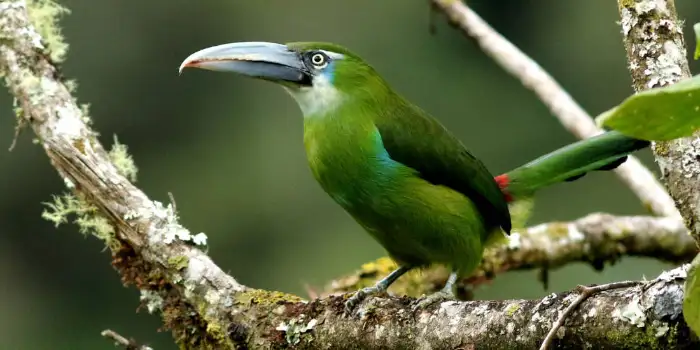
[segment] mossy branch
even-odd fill
[[[79,106],[71,92],[76,85],[63,80],[56,65],[64,56],[66,47],[55,25],[55,16],[66,12],[49,0],[7,0],[0,3],[0,68],[9,89],[18,102],[18,118],[33,130],[53,166],[65,181],[71,196],[56,204],[45,216],[60,223],[67,212],[87,217],[77,223],[86,228],[99,215],[110,228],[97,228],[113,244],[112,263],[126,285],[135,285],[141,292],[143,305],[151,312],[158,313],[180,347],[189,349],[262,348],[357,348],[370,349],[389,348],[436,349],[479,348],[534,348],[541,341],[557,317],[577,295],[573,293],[554,294],[539,300],[447,302],[415,310],[416,300],[406,297],[371,297],[360,306],[358,315],[344,316],[343,296],[328,296],[310,301],[279,292],[260,290],[244,286],[222,271],[197,245],[205,242],[203,234],[195,235],[179,224],[174,207],[152,200],[131,183],[135,171],[123,148],[116,147],[110,155],[99,142],[90,127],[85,108]],[[680,313],[687,266],[682,266],[640,286],[600,293],[590,298],[565,323],[553,345],[579,348],[593,343],[598,348],[645,347],[669,348],[698,347],[698,340],[691,337]]]
[[[514,231],[508,244],[486,249],[481,265],[474,274],[459,283],[464,287],[471,288],[490,281],[496,276],[509,271],[537,269],[542,269],[543,283],[547,283],[547,272],[574,262],[582,262],[590,264],[595,270],[602,270],[606,264],[613,264],[623,256],[648,257],[671,263],[689,263],[698,252],[697,246],[680,219],[643,216],[620,217],[607,214],[595,213],[571,222],[552,222]],[[347,292],[371,285],[391,272],[397,266],[388,258],[381,258],[364,265],[357,271],[329,283],[322,294],[327,295],[342,292]],[[449,272],[443,267],[434,267],[423,271],[410,272],[405,278],[400,279],[391,286],[390,291],[416,297],[437,291],[444,285]]]

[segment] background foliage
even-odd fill
[[[63,73],[79,81],[78,98],[91,104],[91,113],[104,144],[111,145],[115,133],[128,147],[140,168],[137,184],[151,197],[166,202],[168,192],[174,193],[184,226],[209,234],[210,254],[216,262],[244,284],[305,295],[304,283],[320,286],[328,280],[355,269],[363,262],[383,255],[383,250],[319,189],[308,170],[303,149],[301,115],[292,99],[272,84],[199,71],[176,74],[179,63],[190,53],[207,46],[234,41],[270,41],[327,40],[348,46],[373,64],[396,89],[440,119],[498,174],[575,140],[531,93],[484,56],[475,45],[437,18],[437,34],[430,35],[428,3],[402,0],[337,2],[313,0],[301,2],[196,2],[181,0],[137,2],[65,0],[72,13],[63,20],[64,32],[71,46]],[[174,348],[168,334],[157,332],[159,318],[135,312],[139,292],[122,287],[99,240],[82,238],[70,224],[57,229],[40,218],[42,203],[63,190],[63,183],[26,132],[14,152],[0,152],[0,276],[0,348],[109,349],[112,345],[99,337],[99,331],[109,327],[162,349]],[[492,25],[552,73],[592,115],[606,110],[632,93],[614,2],[548,0],[535,2],[497,1],[469,2]],[[596,210],[628,215],[645,212],[634,196],[611,174],[589,174],[584,180],[548,189],[540,194],[532,223],[572,219]],[[584,284],[629,279],[657,274],[665,266],[654,261],[628,258],[598,274],[588,266],[574,265],[551,273],[548,292],[536,281],[536,271],[499,276],[492,285],[477,290],[477,298],[530,298]],[[13,134],[12,100],[5,91],[0,93],[0,145],[10,146]],[[691,23],[700,20],[700,4],[680,0],[678,12]],[[686,27],[686,41],[692,53],[692,28]],[[656,169],[647,150],[640,154],[646,163]]]

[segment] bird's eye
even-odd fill
[[[327,57],[322,53],[315,53],[311,56],[310,60],[313,65],[318,68],[322,68],[326,66],[327,64]]]

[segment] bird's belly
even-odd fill
[[[386,249],[390,256],[399,263],[415,266],[424,266],[436,263],[446,264],[461,270],[472,270],[479,262],[482,252],[481,238],[486,228],[475,206],[467,197],[447,187],[433,185],[411,174],[404,174],[388,179],[381,177],[387,174],[376,174],[371,181],[358,178],[345,185],[353,190],[330,194],[368,233]]]
[[[414,266],[424,266],[436,263],[445,264],[468,273],[479,263],[482,252],[482,238],[487,229],[475,205],[465,196],[447,187],[432,184],[422,179],[416,171],[375,151],[347,153],[342,152],[343,148],[337,146],[332,153],[326,148],[319,148],[315,142],[308,142],[307,154],[312,173],[323,189],[357,221],[398,263]]]

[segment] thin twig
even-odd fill
[[[177,207],[176,202],[174,196],[172,192],[167,192],[168,196],[172,205],[172,207],[173,213],[177,214]]]
[[[101,332],[101,335],[106,338],[113,340],[115,342],[115,346],[122,346],[128,350],[154,350],[150,347],[145,345],[140,345],[136,343],[133,339],[128,339],[114,331],[108,329]]]
[[[472,10],[461,1],[433,0],[435,7],[445,13],[450,20],[456,24],[468,35],[476,40],[483,51],[508,72],[519,80],[527,87],[533,91],[559,120],[567,130],[581,139],[591,137],[603,132],[594,122],[590,115],[540,66],[490,26]],[[630,156],[627,161],[615,170],[616,174],[624,181],[643,203],[647,207],[656,215],[665,216],[680,217],[672,199],[665,189],[650,170],[634,157]]]
[[[573,303],[567,307],[550,330],[541,345],[540,350],[546,350],[552,343],[558,331],[564,324],[566,320],[573,312],[577,308],[587,299],[594,294],[597,293],[614,289],[627,288],[641,284],[643,282],[635,281],[624,281],[620,282],[617,282],[591,287],[580,285],[577,288],[580,293]]]
[[[312,300],[317,298],[319,297],[319,293],[318,292],[314,287],[307,283],[304,283],[303,286],[308,296],[308,298]]]
[[[17,126],[16,124],[13,139],[8,149],[8,153],[9,152],[13,151],[17,143],[17,141],[22,131],[26,125],[26,121],[23,119],[18,119]]]

